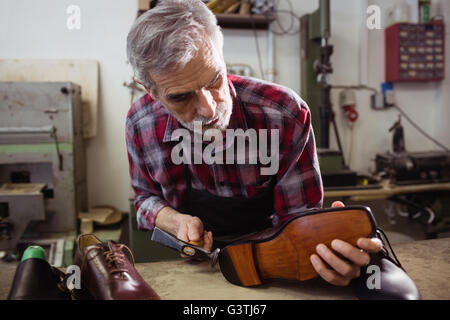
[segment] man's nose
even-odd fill
[[[199,90],[197,95],[198,99],[197,108],[197,113],[202,116],[208,119],[210,119],[214,117],[217,104],[212,95],[210,91],[206,89],[203,89]]]

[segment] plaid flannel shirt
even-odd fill
[[[305,102],[294,92],[288,88],[252,78],[228,75],[228,83],[233,102],[233,108],[228,129],[249,129],[245,114],[242,109],[245,107],[253,129],[279,129],[279,164],[274,191],[274,223],[287,219],[291,213],[296,213],[311,208],[321,207],[323,199],[323,188],[312,127],[310,110]],[[131,181],[135,196],[134,202],[137,213],[137,224],[140,229],[153,229],[158,212],[165,206],[170,206],[175,209],[180,208],[186,199],[186,177],[184,164],[174,164],[171,160],[171,150],[178,143],[178,138],[173,134],[176,129],[183,128],[179,123],[159,101],[154,100],[148,95],[144,95],[133,104],[128,113],[126,123],[126,141]],[[199,164],[188,164],[193,188],[207,191],[212,194],[224,197],[243,196],[248,197],[256,195],[264,190],[271,176],[261,174],[261,163],[253,164],[207,164],[203,162]]]

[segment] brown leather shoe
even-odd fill
[[[316,245],[322,243],[329,246],[333,239],[340,239],[354,245],[359,237],[374,237],[376,230],[376,223],[369,208],[361,206],[350,206],[350,207],[315,210],[292,215],[290,219],[276,226],[251,235],[244,239],[231,244],[222,249],[219,255],[219,261],[221,272],[227,280],[234,284],[242,286],[257,286],[270,279],[304,281],[318,276],[310,261],[310,255],[314,253]]]
[[[82,287],[87,289],[94,299],[99,300],[159,300],[160,298],[156,292],[149,286],[137,271],[134,266],[134,258],[129,248],[122,244],[119,244],[111,240],[106,243],[102,243],[95,235],[89,234],[79,235],[77,242],[74,263],[80,267]],[[124,248],[130,255],[132,262],[131,264],[124,252]]]

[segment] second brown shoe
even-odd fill
[[[122,244],[119,244],[111,240],[106,243],[101,242],[97,237],[91,234],[85,234],[78,237],[76,245],[76,249],[74,263],[80,267],[81,273],[81,282],[83,287],[88,290],[94,299],[99,300],[160,300],[159,296],[145,281],[135,268],[133,256],[129,248]],[[129,253],[132,262],[126,257],[125,250]]]

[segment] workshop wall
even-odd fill
[[[443,0],[432,0],[431,16],[442,14],[447,21],[445,41],[446,45],[445,54],[446,63],[445,80],[437,82],[398,83],[394,85],[395,96],[398,106],[406,112],[423,130],[446,146],[450,148],[450,129],[448,125],[450,118],[450,110],[449,106],[450,98],[448,90],[450,86],[450,67],[448,62],[450,58],[450,39],[448,31],[448,21],[450,17],[450,2]],[[393,108],[388,110],[380,111],[375,111],[369,108],[369,93],[359,93],[358,98],[358,110],[360,117],[354,129],[352,167],[359,170],[367,170],[369,163],[372,167],[375,153],[392,150],[392,134],[387,131],[397,119],[399,112]],[[366,36],[362,38],[361,46],[366,53],[361,62],[361,79],[364,84],[380,89],[380,84],[385,78],[385,58],[384,29],[389,23],[387,13],[392,6],[400,1],[373,0],[368,2],[379,6],[381,10],[381,30],[371,30],[365,29]],[[442,150],[432,142],[419,133],[407,120],[402,117],[402,122],[405,132],[406,147],[408,151]],[[412,18],[417,7],[417,1],[408,1],[411,6],[410,10]],[[346,129],[347,137],[351,134],[341,119],[341,127]],[[347,147],[349,139],[345,143]]]
[[[357,1],[339,0],[331,0],[331,43],[335,49],[331,59],[334,71],[330,76],[330,83],[337,85],[366,85],[380,90],[380,85],[385,79],[384,54],[384,28],[389,25],[388,12],[394,5],[403,1],[371,0]],[[339,90],[332,90],[332,100],[346,160],[355,171],[369,172],[373,170],[375,154],[391,150],[392,134],[387,131],[397,119],[399,113],[394,108],[377,112],[370,107],[370,91],[364,90],[356,92],[359,120],[351,127],[339,106]],[[450,127],[448,123],[450,119],[450,92],[444,89],[449,87],[450,64],[446,63],[446,80],[439,82],[396,84],[394,88],[397,103],[423,130],[450,148]],[[292,35],[275,36],[275,82],[290,87],[300,94],[300,34]],[[227,62],[243,62],[251,65],[257,77],[261,75],[257,54],[253,30],[225,30],[225,55]],[[422,135],[403,118],[402,123],[405,130],[406,148],[410,151],[438,150],[438,147]],[[366,25],[368,5],[377,4],[381,10],[381,30],[369,30]],[[293,10],[298,17],[312,12],[318,8],[318,0],[304,0],[302,1],[291,1]],[[431,16],[441,14],[450,19],[450,2],[442,0],[433,0]],[[257,31],[264,71],[267,79],[267,31]],[[418,14],[417,0],[408,0],[411,18]],[[450,58],[450,35],[446,31],[446,61]],[[285,28],[289,25],[289,15],[281,13],[281,22]],[[330,147],[337,149],[336,137],[331,132]],[[288,10],[287,1],[280,0],[279,10]],[[280,32],[279,28],[273,26],[274,30]]]
[[[360,80],[361,38],[366,37],[366,6],[365,1],[355,0],[331,0],[331,43],[334,47],[334,52],[331,59],[334,71],[329,77],[331,84],[348,85],[357,84]],[[296,34],[274,35],[275,44],[274,75],[275,82],[293,89],[302,96],[300,80],[300,49],[299,25],[295,22],[290,33]],[[261,73],[259,65],[253,30],[236,30],[224,29],[225,41],[224,52],[227,63],[245,63],[251,66],[256,77],[260,77]],[[348,143],[350,137],[348,129],[342,127],[347,125],[343,119],[341,111],[337,108],[339,90],[333,90],[332,97],[342,141],[347,157],[349,152]],[[267,31],[258,31],[257,35],[265,78],[267,80],[270,72],[268,65],[268,40]],[[291,1],[292,11],[299,17],[305,14],[311,13],[318,8],[319,0],[304,0],[300,1]],[[279,17],[283,28],[288,29],[291,23],[290,16],[286,13],[280,12]],[[369,97],[358,96],[359,108],[369,108]],[[354,156],[354,163],[358,166],[358,170],[367,170],[366,161],[359,163],[359,156]],[[286,0],[280,0],[278,10],[291,10]],[[271,27],[275,33],[281,33],[281,29],[274,22]],[[333,135],[330,140],[330,148],[338,149]],[[353,154],[359,151],[354,148]],[[372,126],[371,122],[365,125]]]
[[[360,14],[362,6],[360,0],[331,0],[331,23],[332,37],[331,41],[335,48],[332,58],[335,71],[330,78],[334,83],[353,84],[357,81],[359,71],[358,67],[359,41],[361,30],[354,27],[360,24],[360,20],[364,18]],[[275,49],[274,76],[277,83],[291,88],[301,95],[300,88],[300,36],[298,23],[294,22],[291,32],[296,34],[274,35]],[[247,63],[253,68],[255,78],[261,76],[253,30],[246,30],[224,29],[225,40],[224,52],[227,63]],[[260,30],[257,34],[264,74],[266,80],[270,72],[268,68],[268,31]],[[291,1],[293,12],[298,16],[314,12],[318,7],[319,0]],[[289,29],[291,17],[285,13],[279,13],[280,22],[284,29]],[[288,3],[284,0],[280,0],[278,10],[290,10]],[[283,31],[274,23],[271,27],[277,34]]]
[[[128,211],[128,199],[131,195],[124,137],[125,118],[129,107],[130,91],[122,85],[124,81],[130,82],[132,75],[131,68],[126,62],[125,39],[137,12],[137,1],[79,0],[43,0],[37,1],[15,0],[1,0],[0,5],[0,58],[19,59],[96,59],[100,66],[98,120],[97,136],[86,141],[89,202],[90,206],[106,204],[115,206],[121,210]],[[332,34],[331,43],[335,46],[332,61],[334,72],[330,78],[332,84],[342,85],[366,84],[377,88],[384,79],[384,30],[369,30],[365,27],[367,3],[374,3],[383,7],[392,1],[331,0],[331,22]],[[354,170],[366,171],[371,167],[375,154],[391,148],[391,135],[386,131],[398,117],[394,110],[374,111],[369,108],[369,92],[357,92],[358,110],[360,117],[353,130],[349,129],[338,106],[338,92],[333,92],[333,102],[342,141],[347,156],[352,142],[351,165]],[[395,89],[398,103],[426,131],[449,147],[450,93],[444,89],[449,87],[449,63],[447,63],[447,78],[444,82],[396,85]],[[275,36],[275,82],[292,88],[300,94],[300,34]],[[258,78],[260,74],[253,30],[225,30],[225,58],[228,63],[245,63],[251,66]],[[436,149],[434,145],[420,135],[404,120],[407,148],[411,150]],[[67,30],[66,23],[68,15],[66,11],[69,5],[78,5],[81,10],[81,30]],[[300,16],[318,8],[318,0],[292,1],[294,13]],[[257,31],[263,68],[267,68],[267,31]],[[446,18],[450,17],[450,4],[444,0],[438,1]],[[450,61],[449,36],[446,32],[446,60]],[[287,2],[280,0],[280,9],[288,9]],[[336,147],[335,140],[332,136],[331,146]],[[282,20],[283,25],[288,26],[289,20]]]
[[[137,1],[77,0],[42,0],[38,1],[16,0],[1,0],[0,5],[0,58],[7,59],[96,59],[99,63],[99,96],[97,137],[85,141],[86,149],[87,175],[89,206],[102,205],[112,205],[123,211],[129,211],[128,199],[131,194],[124,135],[126,114],[130,103],[130,91],[122,85],[124,81],[130,82],[132,75],[131,69],[126,60],[126,36],[136,16],[137,8]],[[70,5],[78,5],[81,11],[81,25],[79,30],[69,30],[66,25],[69,15],[66,11]]]

